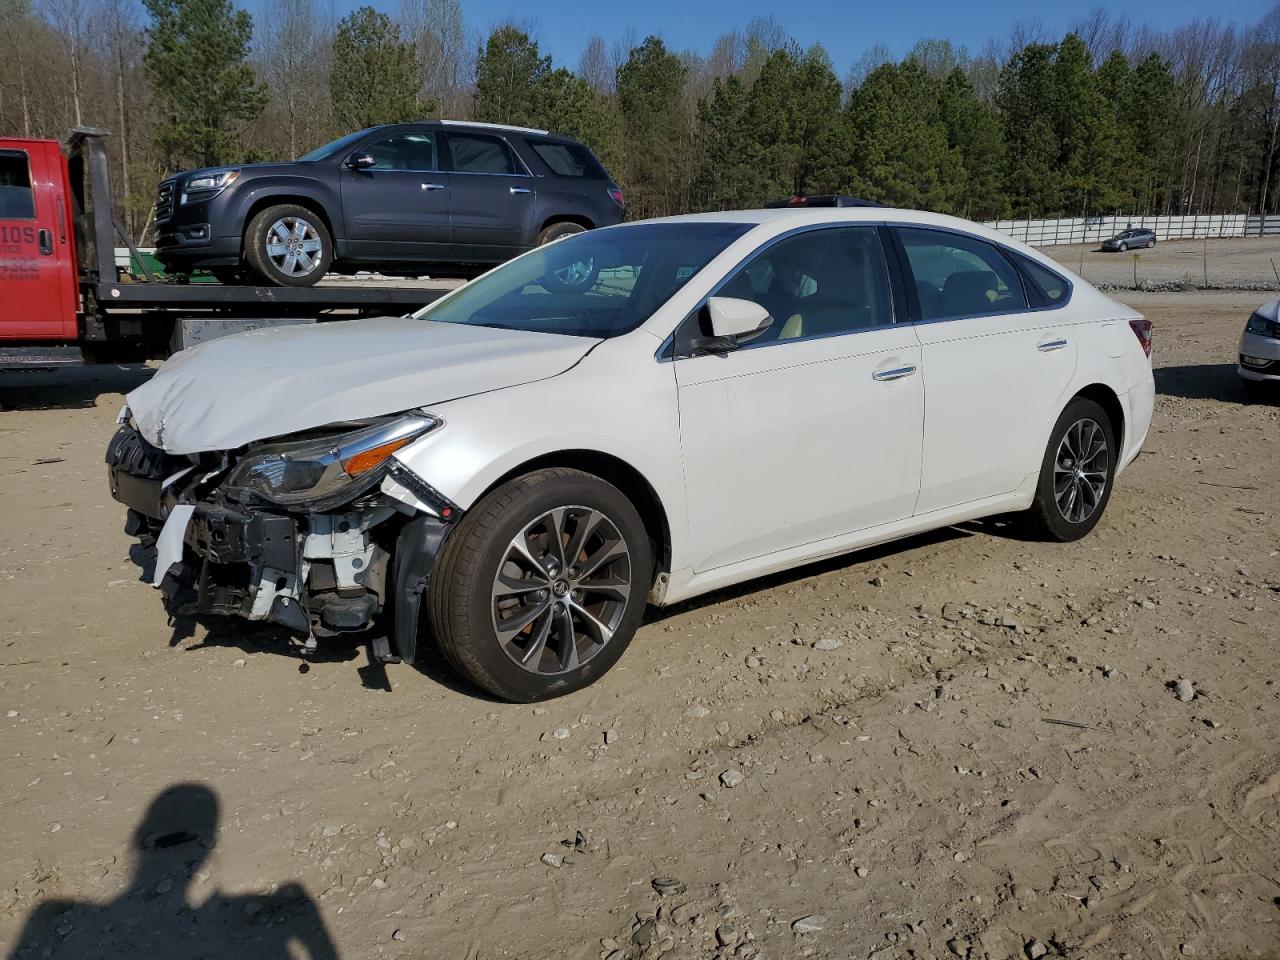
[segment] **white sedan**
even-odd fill
[[[172,613],[231,614],[283,624],[307,638],[363,630],[379,658],[413,660],[434,648],[473,682],[501,697],[524,702],[566,693],[600,678],[622,655],[646,612],[710,590],[934,528],[1013,511],[1049,540],[1075,541],[1100,521],[1116,478],[1143,446],[1154,404],[1149,323],[1037,252],[967,221],[882,207],[720,212],[594,230],[529,252],[409,316],[260,331],[212,342],[178,354],[132,395],[108,454],[113,494],[128,506],[128,529],[157,555],[155,578]]]
[[[1266,399],[1268,391],[1280,392],[1280,300],[1272,300],[1252,313],[1242,334],[1238,349],[1237,371],[1247,396],[1258,401]]]

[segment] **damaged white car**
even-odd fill
[[[936,215],[875,207],[706,214],[591,231],[524,254],[412,316],[265,330],[214,341],[179,354],[132,394],[107,456],[112,494],[129,508],[127,529],[155,554],[155,579],[172,613],[229,614],[281,624],[308,638],[363,631],[380,659],[413,661],[436,649],[461,673],[498,696],[522,702],[562,694],[594,681],[620,658],[649,604],[666,605],[736,582],[936,527],[1017,510],[1044,536],[1066,542],[1084,536],[1102,516],[1116,475],[1137,455],[1148,430],[1154,396],[1147,321],[1032,250],[973,224]]]

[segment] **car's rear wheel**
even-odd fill
[[[332,240],[321,218],[309,209],[294,204],[283,204],[266,208],[252,218],[244,236],[244,255],[249,267],[266,282],[275,285],[303,287],[314,285],[324,276],[332,262]]]
[[[1031,531],[1047,539],[1065,542],[1077,540],[1087,535],[1100,520],[1110,497],[1118,452],[1114,427],[1106,411],[1096,401],[1083,397],[1075,397],[1065,408],[1055,424],[1044,456],[1035,498],[1025,517]]]
[[[582,471],[556,468],[536,471],[503,484],[469,511],[446,541],[432,575],[428,599],[429,622],[438,646],[453,666],[473,682],[497,696],[515,702],[529,702],[566,694],[596,680],[619,659],[640,624],[653,574],[652,545],[635,506],[613,485]]]

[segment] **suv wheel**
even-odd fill
[[[617,488],[585,472],[560,468],[540,470],[508,482],[470,509],[444,543],[428,588],[428,615],[435,641],[452,665],[473,682],[499,697],[515,702],[543,700],[582,688],[604,674],[619,659],[639,626],[652,580],[653,566],[651,542],[636,508]]]
[[[298,205],[284,204],[265,208],[252,218],[244,236],[245,259],[252,270],[268,283],[285,286],[310,286],[318,282],[326,273],[332,261],[332,241],[321,219],[311,211]]]
[[[1113,426],[1105,410],[1096,401],[1077,396],[1064,409],[1052,431],[1043,462],[1035,499],[1026,517],[1032,532],[1045,539],[1066,542],[1078,540],[1088,534],[1099,521],[1109,501],[1117,458],[1119,454]]]
[[[551,292],[579,292],[595,284],[600,269],[593,258],[587,258],[558,267],[544,276],[544,283]],[[587,228],[577,223],[569,222],[560,222],[547,227],[538,235],[538,246],[542,246],[563,238],[585,232]]]

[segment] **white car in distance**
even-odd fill
[[[971,222],[885,207],[719,212],[597,229],[527,253],[456,290],[414,316],[259,331],[214,341],[177,355],[133,394],[108,454],[113,495],[129,506],[127,528],[157,552],[156,581],[173,613],[226,613],[281,623],[307,637],[364,630],[377,657],[413,661],[434,645],[460,673],[499,697],[525,702],[567,693],[596,680],[620,658],[647,608],[933,528],[1015,511],[1049,540],[1075,541],[1100,521],[1116,478],[1143,446],[1154,404],[1149,323],[1037,252]]]

